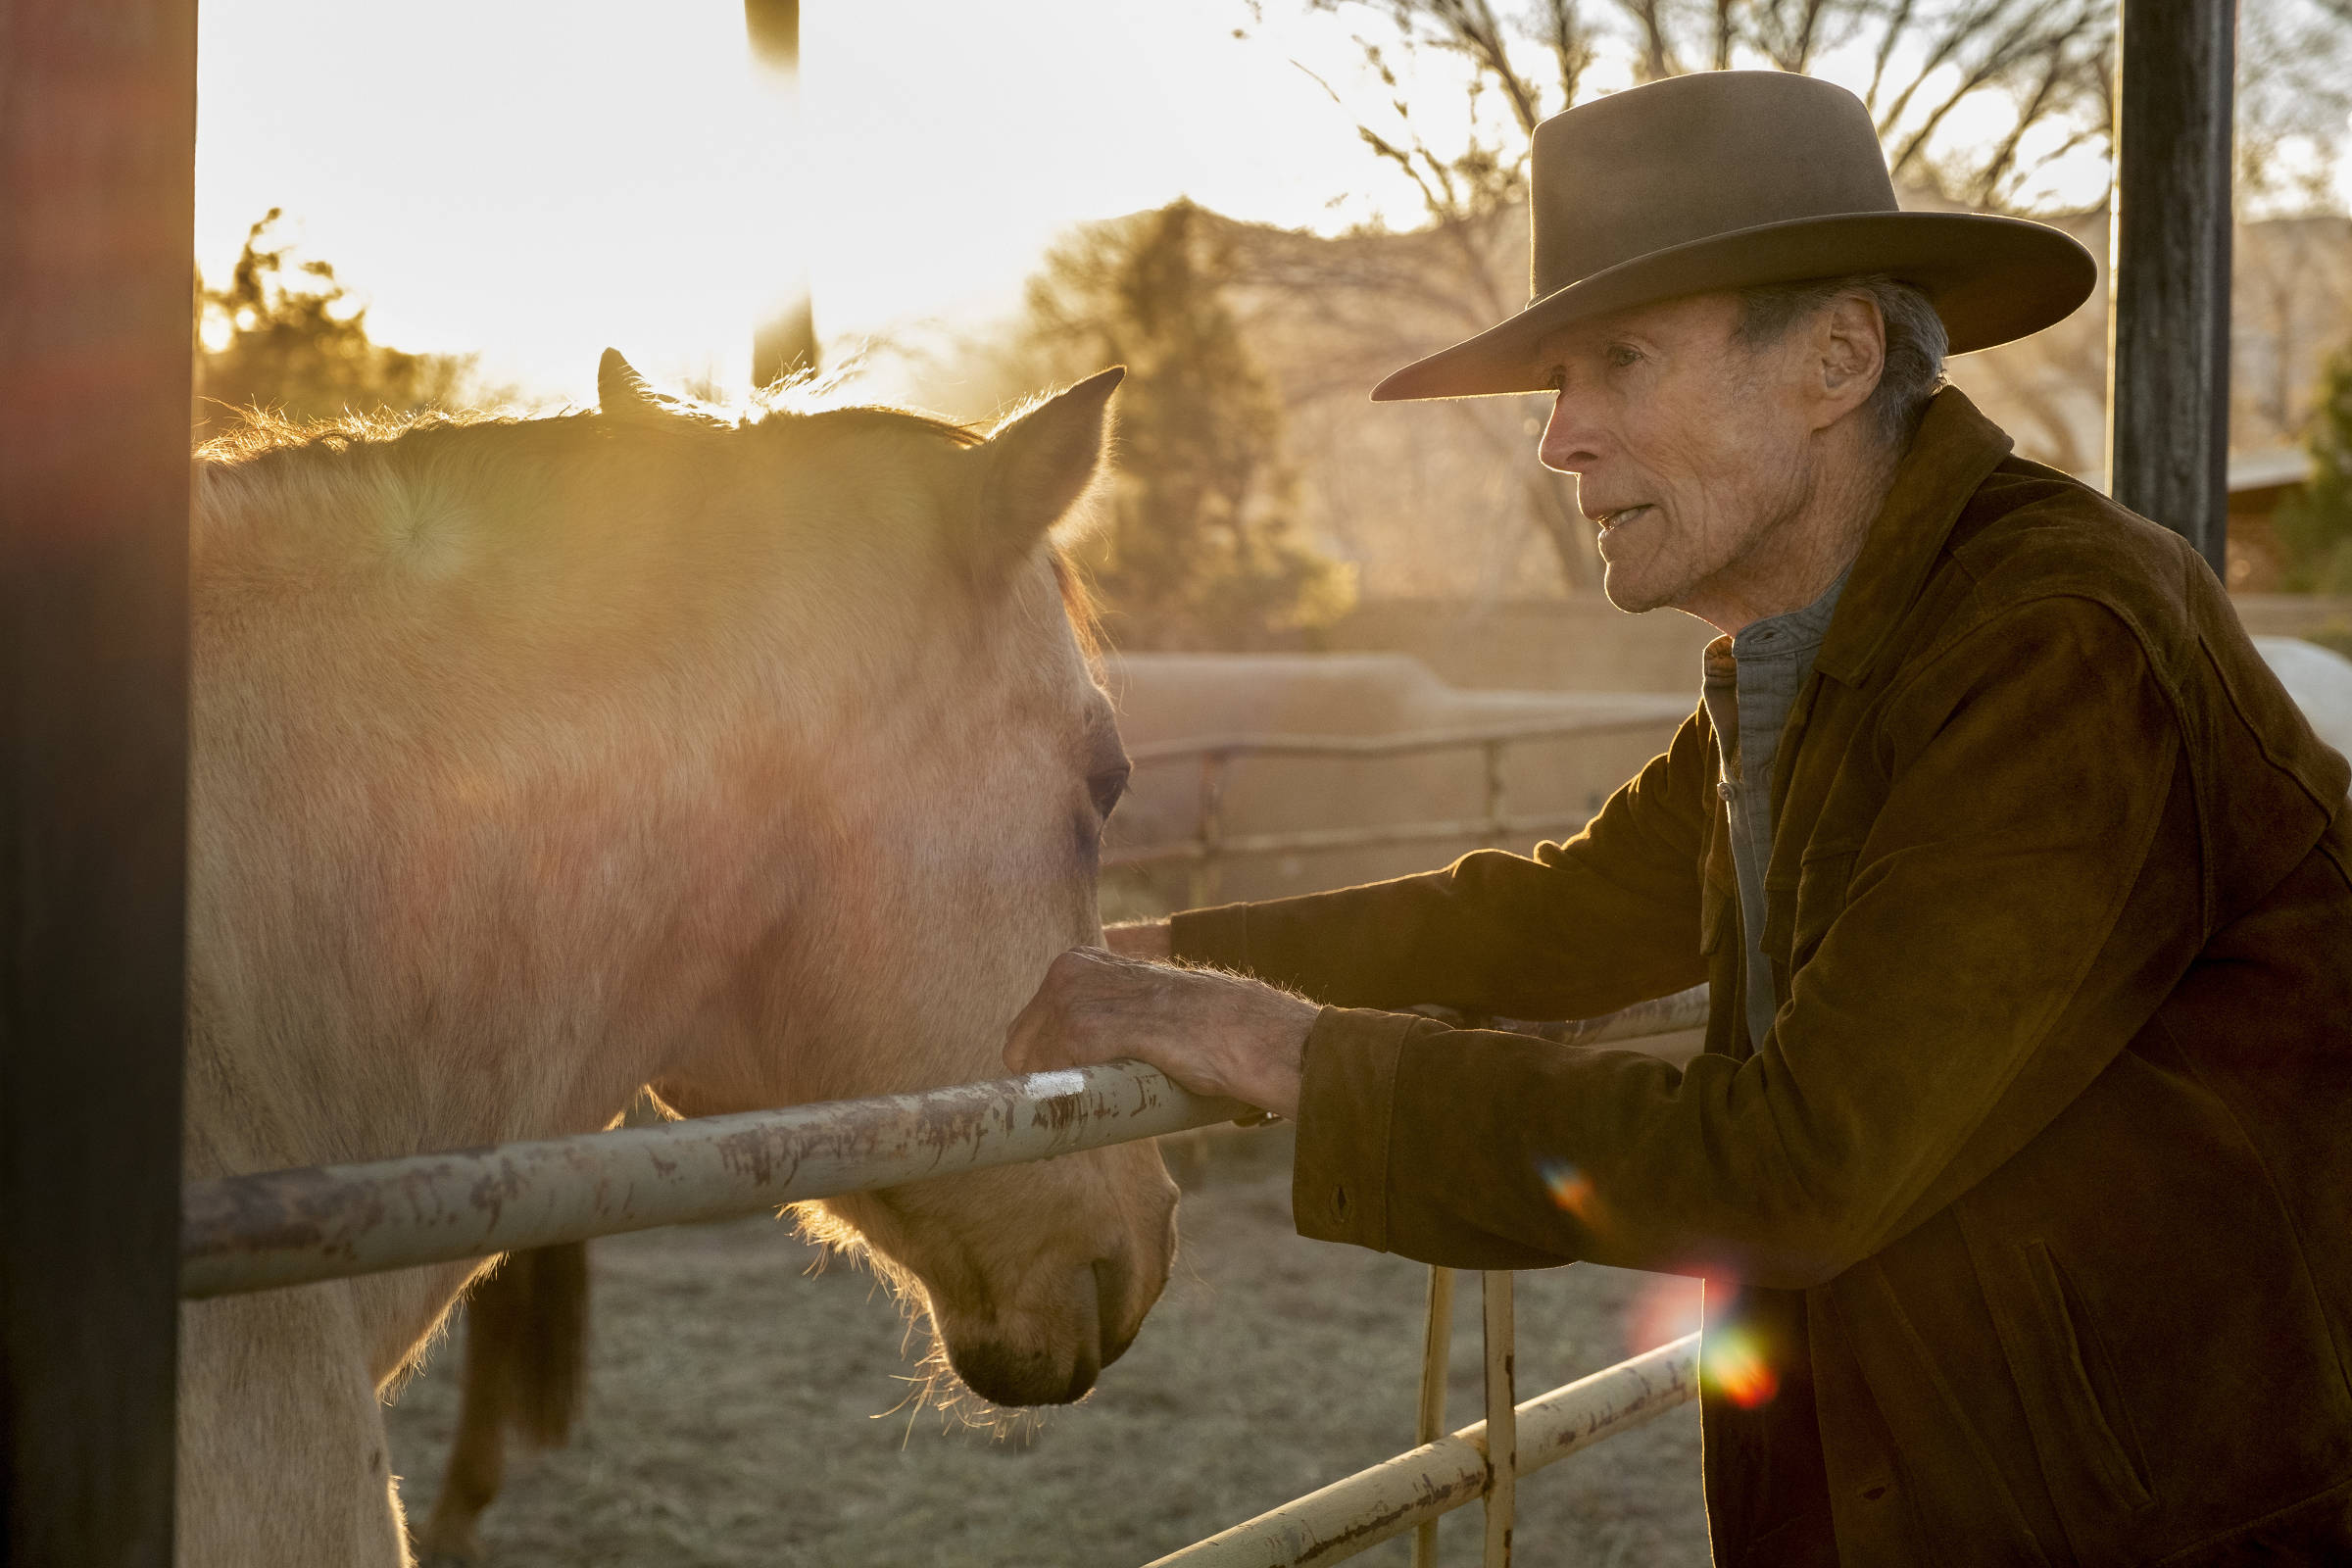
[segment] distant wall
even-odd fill
[[[1365,602],[1330,631],[1328,644],[1336,651],[1380,651],[1405,654],[1421,660],[1444,681],[1470,688],[1599,692],[1669,692],[1696,697],[1700,652],[1715,633],[1705,623],[1673,610],[1629,615],[1597,597],[1506,601],[1477,607],[1456,601],[1381,600]]]
[[[1592,721],[1612,724],[1611,733],[1514,745],[1504,753],[1505,813],[1558,817],[1564,837],[1663,747],[1693,703],[1680,694],[1463,690],[1439,680],[1413,658],[1380,654],[1229,655],[1139,654],[1109,661],[1108,681],[1130,748],[1221,734],[1368,737]],[[1228,765],[1220,819],[1228,836],[1479,818],[1485,807],[1485,757],[1476,747],[1396,759],[1241,758]],[[1469,838],[1232,858],[1200,893],[1206,901],[1269,898],[1409,873],[1446,863],[1479,843]],[[1110,831],[1112,849],[1185,842],[1199,831],[1201,768],[1190,759],[1139,766]],[[1188,866],[1113,878],[1127,906],[1105,905],[1116,913],[1152,912],[1194,901]],[[1510,848],[1532,849],[1534,834]]]
[[[1331,631],[1333,650],[1404,653],[1423,662],[1442,679],[1458,687],[1533,691],[1594,692],[1662,692],[1696,696],[1700,654],[1714,633],[1705,623],[1671,610],[1629,615],[1596,597],[1574,599],[1507,601],[1478,608],[1455,601],[1384,600],[1365,603]],[[2237,596],[2234,602],[2249,632],[2256,635],[2302,636],[2324,628],[2352,626],[2352,596],[2262,594]]]
[[[2233,602],[2248,632],[2256,636],[2302,637],[2315,632],[2332,630],[2339,633],[2352,625],[2352,596],[2289,594],[2234,594]]]

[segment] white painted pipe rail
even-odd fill
[[[1343,1560],[1482,1496],[1488,1488],[1487,1425],[1483,1420],[1156,1560],[1148,1568],[1304,1568]],[[1694,1334],[1516,1405],[1516,1475],[1524,1475],[1665,1413],[1698,1396],[1698,1336]]]
[[[735,1216],[805,1200],[1095,1149],[1252,1115],[1250,1106],[1193,1096],[1143,1062],[1127,1061],[937,1090],[714,1117],[564,1138],[339,1165],[271,1171],[191,1183],[183,1194],[180,1294],[200,1298],[467,1258],[653,1227]],[[1690,1027],[1705,1018],[1704,987],[1595,1019],[1524,1028],[1586,1044]]]
[[[1246,1105],[1193,1096],[1148,1065],[1127,1061],[930,1091],[720,1116],[567,1138],[342,1165],[280,1170],[189,1184],[183,1199],[181,1296],[198,1298],[485,1255],[663,1225],[735,1216],[808,1200],[1057,1155],[1212,1124],[1251,1113]]]
[[[1548,719],[1494,726],[1373,736],[1257,732],[1232,732],[1130,746],[1130,760],[1139,766],[1210,755],[1298,759],[1380,759],[1479,746],[1524,744],[1643,731],[1688,717],[1694,704],[1685,697],[1657,696],[1621,701],[1617,710],[1572,719]]]

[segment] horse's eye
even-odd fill
[[[1131,765],[1123,760],[1116,765],[1093,773],[1088,780],[1090,794],[1098,813],[1105,819],[1109,816],[1125,793],[1132,770]]]

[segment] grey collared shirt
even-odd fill
[[[1718,737],[1724,770],[1718,789],[1727,806],[1729,835],[1745,941],[1746,1013],[1751,1045],[1760,1046],[1773,1021],[1780,1000],[1761,945],[1767,908],[1764,875],[1773,841],[1772,776],[1786,718],[1812,670],[1846,578],[1843,573],[1816,600],[1803,608],[1750,623],[1734,637],[1717,637],[1704,652],[1701,695]]]

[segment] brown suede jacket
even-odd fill
[[[1585,1259],[1709,1280],[1704,1416],[1709,1522],[1720,1565],[2352,1562],[2352,849],[2345,760],[2319,742],[2249,642],[2214,575],[2184,543],[2058,472],[2010,457],[2010,440],[1950,389],[1934,400],[1861,554],[1778,756],[1765,936],[1780,1006],[1760,1050],[1745,1040],[1740,926],[1712,734],[1702,709],[1576,839],[1364,888],[1179,914],[1176,955],[1255,974],[1327,1004],[1307,1043],[1293,1204],[1300,1233],[1466,1268],[1526,1268]],[[1509,1017],[1587,1017],[1705,981],[1714,987],[1707,1051],[1683,1068],[1629,1051],[1567,1047],[1381,1010],[1429,1002]],[[1766,1360],[1777,1394],[1716,1376],[1731,1332]]]

